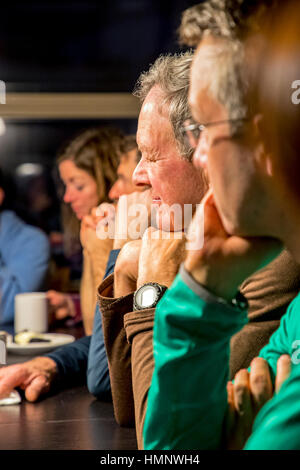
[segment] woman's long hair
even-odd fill
[[[58,155],[57,160],[58,165],[62,162],[68,160],[72,161],[79,168],[87,172],[96,181],[98,193],[98,204],[108,201],[108,191],[117,179],[117,169],[119,162],[119,158],[124,139],[122,131],[116,128],[108,127],[100,127],[87,130],[79,134],[62,148]],[[79,242],[80,221],[76,217],[69,204],[62,203],[62,220],[64,232],[66,254],[70,255]]]

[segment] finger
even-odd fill
[[[88,215],[83,219],[83,224],[84,229],[90,228],[95,230],[96,226],[95,222],[92,216]]]
[[[214,236],[217,234],[222,236],[226,238],[228,235],[225,230],[215,203],[213,195],[212,189],[210,188],[203,199],[201,204],[204,208],[204,228],[206,237],[211,235]]]
[[[46,292],[46,296],[49,301],[52,302],[53,300],[57,296],[57,292],[53,290],[49,290],[51,291]]]
[[[233,381],[228,381],[227,386],[227,397],[228,407],[229,419],[230,423],[234,423],[235,413],[234,392],[234,384],[231,382]]]
[[[196,211],[190,224],[187,233],[187,237],[189,241],[188,250],[197,251],[202,249],[204,243],[204,239],[206,236],[215,235],[215,233],[219,233],[221,231],[224,236],[226,235],[215,206],[211,189],[209,189],[198,206]]]
[[[25,367],[19,366],[9,366],[5,367],[1,370],[0,381],[0,398],[8,396],[13,389],[17,387],[22,385],[27,379],[29,374]]]
[[[99,206],[92,209],[91,214],[91,218],[95,226],[97,225],[97,221],[98,222],[106,216],[107,216],[108,212],[108,210],[105,206],[103,207]]]
[[[91,211],[91,217],[94,218],[98,217],[97,212],[99,211],[99,207],[94,207]]]
[[[115,205],[107,203],[102,203],[101,205],[93,209],[91,214],[94,219],[95,223],[96,223],[103,219],[103,218],[114,219],[115,217]]]
[[[250,380],[250,387],[254,408],[255,415],[259,411],[262,406],[272,397],[273,389],[269,369],[268,363],[263,358],[257,357],[251,362]]]
[[[226,436],[228,440],[230,439],[234,431],[235,422],[236,420],[236,415],[234,401],[234,386],[232,382],[228,380],[227,387],[227,397],[228,407],[226,423]]]
[[[49,291],[47,294],[47,298],[48,298],[50,305],[55,306],[62,304],[65,302],[65,296],[62,294],[58,292],[54,291]]]
[[[142,237],[142,241],[143,240],[160,239],[161,237],[161,231],[158,229],[152,226],[149,226],[145,231]]]
[[[236,375],[234,381],[234,402],[236,413],[235,433],[234,440],[234,448],[241,448],[251,432],[254,416],[251,399],[249,381],[249,372],[245,369],[241,369]]]
[[[69,317],[69,310],[65,307],[61,307],[57,309],[56,308],[55,314],[55,318],[59,320],[66,318],[68,315]]]
[[[46,292],[46,296],[49,297],[47,296],[51,296],[55,293],[57,292],[53,290],[50,290]]]
[[[234,386],[232,382],[233,381],[228,381],[227,384],[227,390],[228,404],[230,404],[230,406],[234,406]]]
[[[283,355],[278,359],[277,364],[277,373],[275,383],[275,389],[276,393],[278,393],[284,381],[289,377],[291,370],[291,359],[289,355]]]
[[[32,381],[27,387],[25,391],[25,396],[28,401],[33,402],[37,400],[41,394],[45,393],[50,390],[48,389],[50,388],[49,383],[46,378],[45,376],[40,375],[36,377],[35,377]]]
[[[249,384],[249,375],[247,369],[242,369],[235,375],[234,384],[234,404],[235,408],[240,415],[243,416],[251,414],[252,407],[251,406],[251,402]]]

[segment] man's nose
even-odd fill
[[[151,186],[151,184],[149,178],[148,173],[144,159],[142,158],[136,167],[134,171],[132,179],[133,183],[137,186]]]
[[[119,181],[116,181],[111,188],[108,194],[109,199],[113,201],[114,200],[118,200],[121,195],[123,194],[122,190],[122,186]]]
[[[196,168],[200,168],[205,169],[207,165],[208,153],[209,147],[208,143],[207,136],[205,136],[205,131],[200,134],[200,135],[196,148],[193,155],[193,163]]]

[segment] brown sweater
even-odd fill
[[[153,337],[154,309],[147,309],[133,313],[133,293],[117,299],[113,297],[113,274],[101,283],[99,290],[99,304],[102,315],[104,338],[107,352],[115,417],[117,422],[123,426],[131,426],[135,423],[138,443],[138,447],[142,449],[142,433],[146,410],[147,396],[151,381],[153,370],[153,348],[152,341]],[[242,293],[247,297],[249,304],[249,324],[232,338],[231,345],[230,373],[232,378],[239,369],[247,367],[278,326],[280,318],[283,314],[289,302],[297,295],[300,285],[300,268],[285,250],[279,257],[262,270],[256,273],[244,282],[241,287]]]

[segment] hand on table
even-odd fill
[[[76,311],[74,303],[70,295],[65,293],[58,292],[53,290],[51,290],[46,293],[51,309],[54,313],[57,320],[61,320],[67,317],[75,317]]]
[[[55,361],[47,357],[38,357],[24,363],[4,367],[0,369],[0,398],[3,398],[9,395],[11,391],[17,387],[25,391],[25,396],[28,401],[33,402],[37,400],[41,395],[46,393],[50,390],[51,384],[58,371]]]
[[[282,249],[282,245],[280,241],[267,237],[254,237],[244,238],[226,233],[214,203],[211,189],[204,198],[197,210],[188,232],[188,238],[192,240],[196,237],[204,241],[203,246],[195,247],[188,250],[185,263],[185,268],[191,273],[195,280],[204,286],[214,294],[227,300],[232,300],[235,296],[241,283],[254,272],[267,264],[279,254]],[[204,233],[199,233],[202,229]]]
[[[242,449],[251,433],[254,420],[257,414],[262,407],[273,395],[273,390],[268,363],[263,358],[257,357],[251,363],[250,373],[245,369],[240,370],[235,376],[233,384],[230,380],[227,385],[228,401],[227,439],[229,449]],[[274,391],[277,393],[285,380],[289,377],[291,369],[291,359],[289,355],[283,355],[278,359],[277,366],[277,371]]]

